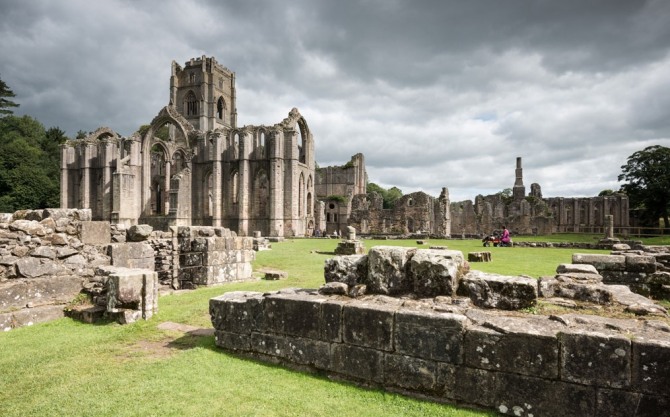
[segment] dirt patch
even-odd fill
[[[213,336],[214,332],[214,328],[200,328],[193,326],[171,322],[163,322],[156,327],[161,330],[167,330],[166,334],[160,340],[142,340],[126,346],[121,351],[118,356],[122,360],[145,359],[166,359],[175,355],[180,351],[191,349],[197,346],[201,338]]]

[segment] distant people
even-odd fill
[[[500,241],[501,241],[501,246],[511,246],[510,232],[509,231],[506,226],[503,226],[503,230]]]

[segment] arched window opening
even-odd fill
[[[314,213],[313,212],[312,196],[311,192],[308,192],[307,195],[307,215],[310,216]]]
[[[220,97],[217,102],[217,118],[223,122],[225,122],[224,117],[225,102],[224,101],[222,97]]]
[[[234,156],[232,156],[236,159],[238,159],[240,154],[240,138],[238,133],[235,133],[233,140],[234,149],[233,147]]]
[[[171,174],[176,174],[182,171],[186,166],[186,162],[184,154],[180,151],[176,151],[173,156],[172,159],[172,164],[173,168]]]
[[[298,146],[299,162],[306,163],[306,142],[305,133],[303,128],[300,122],[296,124]]]
[[[197,99],[193,91],[189,91],[186,96],[185,99],[186,115],[189,116],[194,116],[198,114],[198,104]]]

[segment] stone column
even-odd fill
[[[609,215],[605,215],[606,229],[606,234],[605,238],[608,239],[614,239],[614,217],[615,216],[607,214]]]
[[[157,204],[162,204],[163,206],[162,214],[168,214],[170,211],[170,200],[169,196],[170,188],[171,168],[171,164],[169,161],[169,157],[165,159],[164,172],[165,176],[164,178],[163,191],[161,195],[162,201],[157,201]]]
[[[90,194],[91,189],[90,184],[90,169],[91,147],[89,144],[83,144],[81,148],[81,152],[82,170],[83,171],[82,180],[80,187],[80,208],[90,208]]]
[[[244,131],[239,133],[240,141],[239,153],[240,157],[239,164],[239,178],[238,197],[239,217],[238,234],[241,236],[248,236],[248,228],[250,209],[250,197],[249,193],[250,189],[250,174],[249,163],[250,137],[248,132]]]
[[[213,142],[212,147],[212,191],[212,209],[210,213],[212,217],[212,225],[218,227],[222,226],[222,193],[223,189],[222,180],[222,172],[223,168],[222,163],[222,158],[223,138],[220,133],[215,133],[212,137]]]
[[[73,149],[69,146],[64,143],[61,147],[61,174],[60,183],[61,187],[60,192],[60,202],[61,208],[68,208],[69,196],[69,174],[68,170],[69,152]]]
[[[270,207],[268,236],[283,236],[283,195],[284,191],[283,182],[284,163],[281,156],[283,151],[280,131],[271,132],[270,141],[271,145],[269,148],[270,155],[269,194],[270,199],[269,206]]]
[[[116,154],[114,143],[106,140],[103,145],[103,158],[104,162],[103,171],[103,184],[101,192],[103,193],[102,198],[102,211],[101,215],[103,220],[111,220],[112,204],[112,163]]]

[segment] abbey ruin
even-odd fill
[[[272,125],[238,127],[235,82],[235,74],[212,58],[203,56],[180,65],[173,61],[169,102],[149,124],[127,138],[104,126],[82,139],[68,141],[62,148],[61,208],[91,209],[93,220],[105,220],[115,224],[148,224],[163,231],[170,226],[205,225],[228,228],[243,237],[257,231],[267,237],[341,235],[352,225],[363,235],[481,236],[507,225],[513,234],[549,234],[557,232],[604,232],[606,215],[613,215],[615,229],[629,226],[628,197],[619,194],[587,198],[543,197],[539,183],[531,184],[529,195],[523,182],[521,158],[517,158],[512,194],[479,195],[472,201],[451,202],[446,186],[437,198],[420,191],[404,195],[391,207],[383,207],[380,195],[367,192],[368,179],[363,154],[357,154],[343,166],[315,168],[315,143],[305,118],[294,107],[283,121]]]
[[[189,60],[183,67],[173,61],[169,104],[159,111],[146,129],[142,129],[126,138],[107,128],[100,128],[83,139],[69,141],[62,147],[61,170],[61,207],[91,209],[93,220],[103,220],[128,225],[142,223],[164,230],[169,226],[206,225],[226,227],[245,237],[258,230],[265,236],[310,236],[315,228],[314,197],[314,141],[305,118],[294,107],[283,121],[269,126],[237,126],[235,74],[212,58],[203,57]]]

